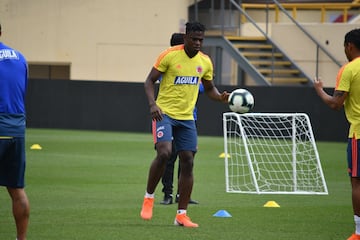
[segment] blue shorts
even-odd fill
[[[25,172],[25,141],[24,137],[16,137],[8,139],[0,139],[0,185],[13,188],[24,188],[25,184],[24,178]]]
[[[360,139],[350,138],[348,140],[347,151],[348,171],[350,177],[360,177],[360,157],[359,153],[360,145]]]
[[[195,153],[197,150],[197,131],[196,126],[194,120],[177,120],[173,119],[166,115],[163,115],[163,119],[160,121],[153,121],[152,128],[153,135],[154,139],[154,143],[167,141],[168,142],[174,141],[175,146],[178,151],[191,151]]]

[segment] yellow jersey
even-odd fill
[[[189,58],[184,49],[184,45],[177,45],[162,52],[153,67],[163,73],[160,83],[158,95],[156,101],[157,105],[159,106],[163,113],[174,119],[181,120],[194,120],[193,113],[198,96],[199,90],[199,85],[202,80],[213,80],[213,66],[210,58],[205,54],[200,51],[193,57]]]
[[[339,71],[337,76],[335,89],[341,91],[349,92],[344,104],[344,108],[347,120],[350,124],[350,127],[348,137],[350,138],[355,137],[356,139],[360,139],[360,57],[354,59],[350,62],[344,65]]]

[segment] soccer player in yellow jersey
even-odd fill
[[[348,165],[348,172],[350,177],[352,189],[352,201],[355,225],[355,233],[350,236],[347,240],[360,240],[360,150],[360,79],[360,29],[353,29],[345,35],[344,46],[346,56],[349,62],[340,69],[337,76],[336,83],[333,95],[328,95],[323,89],[323,83],[320,79],[315,78],[314,83],[315,90],[322,100],[332,109],[339,110],[344,106],[345,114],[350,126],[348,137],[347,157]]]
[[[172,140],[173,140],[177,150],[181,167],[179,182],[179,196],[178,208],[174,224],[186,227],[199,227],[187,215],[187,208],[192,190],[193,184],[193,162],[197,147],[197,133],[193,113],[198,96],[200,80],[202,81],[205,92],[211,99],[222,102],[227,103],[229,94],[225,91],[220,94],[213,82],[213,68],[212,63],[209,57],[200,51],[204,37],[205,27],[200,23],[196,22],[186,23],[186,31],[184,37],[184,44],[172,47],[162,52],[158,58],[145,81],[145,91],[149,103],[150,111],[153,122],[153,134],[156,145],[157,154],[150,167],[145,195],[140,215],[145,220],[150,220],[153,214],[154,194],[156,188],[163,174],[166,163],[170,156],[172,151]],[[159,91],[155,101],[154,84],[162,74],[162,79],[160,83]]]

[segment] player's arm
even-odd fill
[[[325,104],[326,104],[331,108],[335,110],[340,110],[343,106],[345,100],[348,94],[348,92],[336,90],[334,90],[334,92],[332,96],[326,93],[323,88],[323,83],[320,78],[315,78],[314,81],[314,87],[318,95],[322,100]]]
[[[155,82],[160,79],[162,73],[155,68],[153,67],[147,77],[144,84],[145,91],[148,101],[150,109],[150,113],[153,120],[160,121],[162,118],[162,113],[161,109],[157,106],[155,99]]]
[[[209,80],[206,80],[202,79],[203,87],[204,85],[204,90],[207,95],[210,98],[216,101],[221,101],[219,102],[227,103],[228,101],[229,93],[228,93],[225,91],[221,93],[218,90],[214,84],[213,81]]]

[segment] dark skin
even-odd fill
[[[155,102],[154,87],[156,81],[160,78],[162,73],[156,69],[152,68],[144,84],[145,88],[146,96],[147,94],[152,119],[158,121],[162,120],[162,112],[157,106]],[[204,32],[191,32],[191,33],[184,35],[184,48],[187,55],[191,58],[193,57],[200,51],[204,37]],[[204,87],[205,93],[213,100],[222,102],[227,103],[228,98],[229,94],[225,91],[220,94],[212,81],[202,80]]]
[[[314,78],[314,87],[317,93],[323,101],[325,103],[332,109],[336,110],[340,110],[343,106],[346,99],[349,94],[349,92],[335,90],[332,96],[327,94],[323,89],[323,83],[320,78]],[[352,189],[352,202],[354,215],[360,216],[360,178],[356,177],[352,177],[350,178]],[[345,55],[350,62],[356,58],[360,57],[360,50],[352,43],[345,43],[344,47]]]
[[[181,170],[179,178],[179,196],[178,209],[187,209],[188,204],[192,190],[193,184],[193,162],[195,153],[191,151],[179,151],[178,154],[181,166]],[[156,187],[162,176],[166,166],[166,162],[170,157],[172,150],[172,144],[170,140],[169,142],[158,142],[156,145],[157,154],[150,167],[148,178],[147,189],[147,193],[154,193]],[[156,69],[152,68],[146,80],[144,85],[149,104],[151,116],[153,120],[160,121],[162,120],[162,111],[156,104],[155,100],[154,87],[155,83],[160,77],[162,73]],[[196,56],[201,48],[204,37],[204,32],[198,31],[186,33],[184,39],[184,49],[189,58]],[[220,93],[212,81],[202,79],[202,84],[203,82],[205,92],[207,96],[216,101],[227,103],[229,94],[225,91]]]

